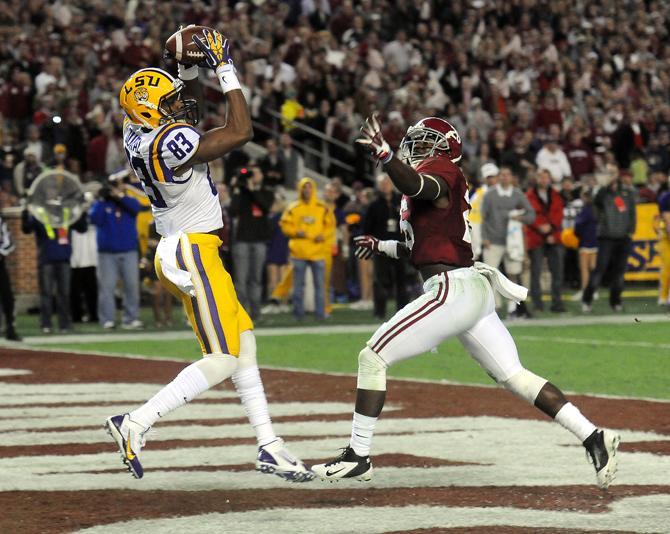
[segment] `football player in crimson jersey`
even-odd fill
[[[401,144],[402,159],[397,158],[383,137],[378,119],[373,116],[366,121],[358,142],[368,148],[403,195],[400,214],[400,226],[406,241],[381,241],[369,235],[356,238],[357,256],[367,258],[379,253],[393,258],[408,257],[424,278],[424,294],[398,312],[375,332],[359,355],[357,395],[350,443],[338,457],[327,463],[315,465],[311,468],[321,479],[334,480],[348,478],[371,480],[372,466],[369,456],[374,428],[384,405],[386,393],[386,370],[392,364],[424,353],[451,337],[457,336],[467,351],[492,378],[554,419],[572,433],[582,442],[593,461],[599,487],[607,488],[616,474],[619,436],[614,432],[597,428],[554,385],[524,368],[519,359],[514,341],[495,311],[494,289],[512,300],[525,300],[528,290],[509,281],[496,269],[473,261],[468,222],[468,183],[457,164],[462,154],[460,136],[450,123],[440,118],[428,117],[409,128]]]

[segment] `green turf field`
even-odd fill
[[[575,392],[670,399],[670,349],[669,328],[667,323],[650,323],[643,321],[626,325],[604,325],[548,327],[533,326],[532,322],[510,327],[525,366],[546,377],[564,389]],[[264,335],[258,337],[259,361],[261,365],[335,372],[356,373],[358,352],[370,335],[363,333],[339,334]],[[389,376],[453,381],[476,384],[491,384],[490,379],[464,351],[455,339],[440,346],[437,353],[429,353],[394,366],[390,371]],[[61,343],[48,347],[160,357],[181,358],[188,360],[200,357],[199,348],[195,340],[162,340],[109,341],[86,343]]]

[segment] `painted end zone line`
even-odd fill
[[[193,339],[193,334],[189,329],[180,331],[117,334],[111,333],[50,336],[34,336],[26,337],[23,343],[19,344],[11,342],[0,341],[0,345],[11,346],[40,345],[87,343],[99,343],[129,341],[167,341]],[[670,323],[670,316],[663,314],[644,314],[636,315],[584,316],[550,319],[539,319],[504,321],[509,328],[533,326],[557,327],[564,326],[580,326],[610,324],[635,324],[639,322],[650,323]],[[311,327],[261,328],[253,330],[256,336],[322,335],[326,334],[373,333],[380,325],[374,324],[317,326]]]

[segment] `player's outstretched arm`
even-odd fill
[[[389,257],[395,259],[402,257],[408,258],[410,255],[410,251],[406,245],[396,240],[381,240],[371,235],[363,235],[353,238],[355,248],[354,252],[355,256],[361,259],[371,259],[375,254]]]
[[[207,132],[201,137],[196,154],[189,160],[188,164],[178,170],[177,174],[182,174],[191,167],[198,164],[208,162],[222,157],[229,152],[243,145],[253,137],[253,130],[248,107],[235,72],[229,49],[229,42],[216,30],[211,31],[204,29],[202,36],[194,35],[193,40],[200,50],[204,53],[207,66],[215,71],[223,92],[227,99],[227,120],[225,126],[213,129]]]
[[[384,169],[389,175],[393,183],[400,192],[414,198],[434,201],[443,198],[448,198],[449,192],[448,186],[442,178],[430,175],[423,175],[418,173],[410,166],[398,159],[383,136],[380,123],[375,114],[367,119],[361,129],[362,137],[355,141],[368,149],[374,157],[384,165]]]

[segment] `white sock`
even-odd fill
[[[276,436],[273,430],[266,397],[257,364],[235,372],[232,376],[233,381],[240,399],[244,407],[250,423],[254,429],[259,447],[263,446],[275,440]]]
[[[350,445],[358,456],[369,456],[375,426],[377,421],[377,417],[373,417],[367,416],[354,412]]]
[[[579,409],[568,401],[558,412],[555,417],[555,421],[572,433],[582,442],[596,430],[596,426],[583,416]]]
[[[157,420],[206,391],[210,386],[206,377],[199,367],[199,362],[195,362],[184,369],[169,383],[143,405],[129,414],[131,419],[147,428],[152,426]]]

